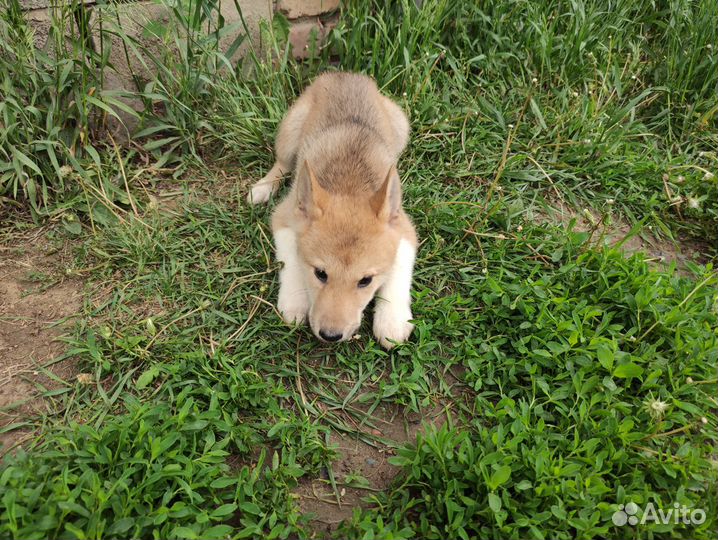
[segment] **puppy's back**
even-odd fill
[[[343,124],[353,124],[368,128],[375,129],[383,123],[382,112],[379,102],[381,96],[375,82],[367,76],[351,73],[328,73],[319,77],[310,87],[315,115],[315,126],[306,126],[310,129],[326,129]]]
[[[399,108],[380,93],[375,82],[369,77],[352,73],[326,73],[316,79],[306,92],[306,98],[312,103],[302,131],[303,143],[299,159],[308,159],[313,166],[319,182],[326,189],[337,193],[373,192],[380,186],[390,166],[396,163],[399,154],[405,145],[409,126],[405,117]],[[403,125],[396,128],[397,122]],[[404,128],[405,134],[399,133]]]

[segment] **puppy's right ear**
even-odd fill
[[[394,165],[389,170],[381,186],[370,198],[370,205],[378,217],[386,222],[390,222],[397,217],[401,207],[401,184],[399,176]]]
[[[320,185],[308,161],[306,159],[300,168],[297,179],[297,206],[304,215],[311,219],[319,218],[326,207],[329,196],[328,192]]]

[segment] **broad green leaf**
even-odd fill
[[[496,469],[492,474],[490,478],[489,485],[490,489],[495,489],[509,480],[511,475],[511,467],[507,465],[503,465]]]
[[[614,361],[614,355],[613,351],[610,346],[606,343],[600,343],[597,348],[597,356],[600,363],[604,368],[610,371],[612,369]]]
[[[626,378],[639,377],[645,371],[642,367],[632,362],[628,362],[628,363],[617,366],[613,374],[614,377],[622,378]]]
[[[210,513],[211,518],[221,518],[225,517],[234,512],[237,508],[237,504],[231,503],[222,505]]]
[[[501,498],[497,495],[493,493],[488,493],[488,500],[489,506],[494,513],[499,512],[502,507],[502,503]]]
[[[138,378],[135,385],[137,389],[141,389],[145,387],[152,382],[159,372],[159,368],[156,366],[152,366],[144,371]]]

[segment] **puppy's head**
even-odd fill
[[[316,179],[309,164],[305,161],[299,173],[297,189],[297,210],[304,225],[298,236],[298,251],[304,263],[305,280],[311,303],[309,321],[314,334],[322,340],[331,342],[349,339],[359,327],[363,311],[378,290],[385,282],[392,268],[400,237],[393,224],[399,213],[401,201],[400,181],[396,169],[392,166],[378,191],[365,196],[332,194],[323,188]]]

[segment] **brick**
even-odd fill
[[[56,0],[19,0],[20,7],[25,11],[32,10],[50,8],[58,8],[62,5]],[[83,4],[90,5],[95,4],[95,0],[83,0]]]
[[[242,11],[242,16],[248,27],[250,34],[240,47],[234,58],[235,60],[244,55],[249,45],[250,40],[258,47],[260,40],[260,20],[270,21],[273,14],[271,7],[271,2],[264,0],[238,0],[239,7]],[[227,35],[220,39],[220,50],[224,53],[238,35],[244,33],[244,28],[241,22],[241,18],[233,0],[223,0],[220,5],[220,10],[225,22],[226,27],[235,23],[237,27],[237,31]]]
[[[299,21],[293,23],[290,28],[289,37],[289,42],[292,47],[292,53],[295,58],[301,59],[305,59],[309,57],[314,38],[316,35],[316,47],[320,46],[332,28],[336,26],[338,19],[333,17],[331,20],[321,21],[318,19]]]
[[[50,11],[45,9],[37,9],[24,13],[25,19],[30,27],[34,30],[33,39],[34,37],[35,46],[39,49],[45,49],[48,43],[49,33],[52,23],[52,16]]]
[[[129,4],[109,4],[94,8],[91,15],[90,24],[95,50],[109,49],[109,60],[114,68],[106,67],[103,74],[104,90],[133,92],[138,90],[133,75],[140,81],[140,87],[154,76],[152,62],[146,57],[147,68],[130,47],[128,49],[129,63],[124,49],[122,39],[112,32],[118,29],[127,36],[138,41],[155,55],[161,58],[164,47],[161,39],[155,36],[151,37],[143,30],[149,22],[165,25],[170,21],[171,13],[165,6],[151,2],[138,2]],[[118,110],[122,123],[112,116],[107,117],[107,128],[119,142],[126,143],[128,131],[133,132],[137,126],[137,119],[124,111]],[[144,106],[140,99],[127,95],[116,97],[136,111],[141,112]],[[104,36],[100,33],[101,28],[105,30]]]
[[[123,33],[140,42],[155,56],[159,58],[175,45],[163,43],[161,39],[145,30],[146,23],[153,22],[163,25],[168,24],[173,16],[165,5],[152,2],[134,2],[136,3],[110,4],[93,8],[90,24],[96,50],[100,50],[101,43],[100,26],[109,31],[119,25]],[[133,74],[138,78],[141,87],[155,76],[155,69],[150,58],[145,58],[146,68],[131,49],[128,63],[121,39],[110,32],[106,32],[104,47],[110,47],[110,61],[114,68],[106,68],[104,75],[105,90],[137,91]],[[270,19],[272,15],[271,4],[265,0],[239,0],[239,5],[250,32],[250,36],[242,45],[233,58],[235,60],[245,53],[251,39],[257,44],[259,40],[259,20]],[[221,4],[221,13],[225,21],[225,26],[236,25],[236,30],[221,38],[219,48],[224,52],[237,36],[244,33],[244,28],[241,24],[241,19],[234,2],[225,0]],[[108,118],[109,128],[118,140],[125,142],[127,133],[135,130],[137,122],[135,118],[121,111],[117,111],[125,125],[127,130],[112,117]],[[137,111],[141,111],[143,105],[140,99],[129,97],[119,97],[122,101]]]
[[[281,12],[291,19],[310,16],[315,16],[328,13],[335,11],[339,8],[339,0],[277,0],[277,10]]]

